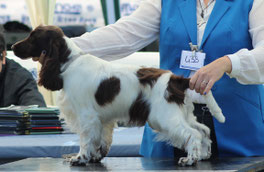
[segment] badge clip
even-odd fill
[[[193,45],[191,41],[189,44],[192,52],[192,56],[195,57],[196,56],[196,52],[198,52],[198,45]]]

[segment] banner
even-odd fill
[[[58,26],[79,25],[84,25],[89,27],[93,27],[98,28],[96,27],[104,26],[104,20],[100,0],[56,0],[55,10],[54,14],[53,23]],[[22,0],[0,0],[0,24],[3,24],[9,21],[18,21],[23,23],[29,26],[31,26],[29,17],[28,8],[26,4],[26,1]]]
[[[54,24],[57,25],[61,26],[72,25],[84,25],[97,28],[97,27],[104,26],[104,21],[101,4],[100,0],[57,0],[56,7],[55,5]]]
[[[133,12],[137,9],[141,1],[144,1],[142,0],[120,0],[120,11],[121,17],[130,15]]]
[[[74,25],[84,25],[90,28],[95,28],[100,27],[105,25],[103,16],[101,3],[100,0],[56,0],[55,11],[53,21],[54,24],[59,26]],[[31,26],[29,17],[28,8],[25,0],[0,0],[0,24],[3,24],[9,21],[18,21],[23,23],[29,26]],[[131,13],[137,9],[139,5],[142,0],[120,0],[120,13],[121,17],[130,15]]]

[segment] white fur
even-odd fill
[[[211,154],[211,149],[210,130],[204,125],[197,122],[193,114],[192,91],[188,89],[185,93],[184,105],[179,106],[175,103],[168,103],[164,96],[166,93],[167,84],[172,73],[168,73],[162,74],[152,88],[149,86],[143,87],[135,74],[140,67],[135,66],[114,64],[109,62],[104,61],[91,55],[87,54],[79,57],[69,65],[65,72],[61,73],[64,85],[60,93],[58,100],[62,114],[66,121],[73,131],[80,135],[80,152],[76,157],[72,157],[71,162],[73,165],[86,164],[90,161],[97,161],[103,158],[111,146],[113,129],[117,121],[123,121],[127,122],[129,118],[128,110],[137,97],[139,92],[142,91],[146,99],[151,105],[150,113],[147,121],[153,130],[157,132],[157,140],[167,141],[170,144],[176,147],[185,149],[189,156],[180,159],[179,163],[182,165],[191,165],[199,160],[209,158]],[[121,80],[121,90],[112,103],[102,106],[98,105],[94,96],[101,81],[113,75]],[[204,97],[205,102],[212,113],[220,122],[224,122],[225,118],[210,92]],[[68,46],[72,52],[71,57],[82,52],[70,39],[65,37]]]

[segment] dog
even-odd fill
[[[157,134],[156,141],[165,141],[175,147],[185,150],[188,155],[179,159],[178,163],[183,166],[195,164],[197,161],[210,158],[211,152],[211,147],[210,132],[209,128],[204,125],[197,122],[193,112],[194,108],[192,96],[193,92],[189,88],[189,83],[190,79],[177,76],[167,70],[127,65],[116,64],[105,61],[89,54],[84,54],[81,49],[77,47],[71,39],[67,38],[59,27],[53,26],[39,26],[33,30],[27,38],[14,44],[12,47],[14,54],[22,59],[27,59],[33,57],[33,60],[39,61],[42,65],[39,75],[39,79],[38,84],[51,91],[60,90],[60,95],[58,99],[60,111],[62,116],[70,127],[72,131],[77,133],[80,137],[80,150],[78,154],[70,159],[71,165],[89,165],[87,163],[98,162],[108,154],[112,141],[113,128],[115,127],[116,122],[121,121],[130,126],[144,126],[147,121],[149,125]],[[211,92],[203,97],[205,102],[211,113],[219,122],[223,123],[225,119]],[[46,52],[44,57],[40,56],[43,51]]]

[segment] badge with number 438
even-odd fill
[[[204,62],[206,55],[206,54],[201,52],[197,52],[187,51],[183,50],[181,56],[180,68],[185,69],[193,70],[197,70],[204,66]]]

